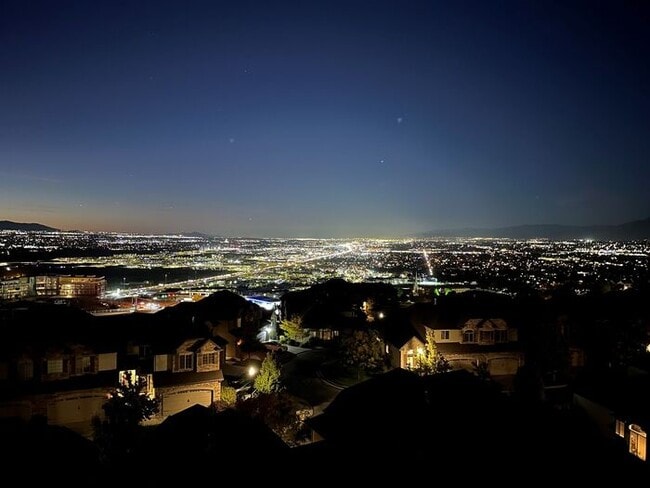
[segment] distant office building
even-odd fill
[[[41,275],[35,277],[35,294],[38,296],[56,296],[58,293],[59,277],[54,275]]]
[[[106,285],[105,277],[89,276],[41,275],[38,276],[11,278],[10,279],[0,280],[0,299],[7,300],[20,299],[37,296],[59,296],[68,298],[81,297],[96,297],[101,296],[105,293]]]
[[[70,297],[92,296],[94,297],[101,296],[105,293],[106,285],[106,281],[104,277],[88,276],[58,276],[58,296]]]
[[[0,299],[9,300],[23,298],[35,295],[35,277],[18,277],[16,278],[11,278],[0,281]]]

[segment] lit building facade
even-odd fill
[[[104,277],[88,276],[44,275],[39,276],[21,277],[0,280],[0,299],[7,300],[11,300],[20,299],[37,296],[59,296],[67,298],[82,297],[98,297],[104,295],[106,288],[106,281]]]
[[[105,293],[106,285],[106,281],[104,277],[88,276],[59,276],[58,291],[58,296],[69,297],[76,297],[87,296],[96,297],[101,296]]]

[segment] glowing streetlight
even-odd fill
[[[250,365],[247,372],[249,377],[254,377],[257,373],[257,367]]]

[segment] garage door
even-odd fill
[[[12,402],[0,404],[0,418],[4,418],[17,417],[27,420],[31,417],[32,413],[32,408],[31,403],[27,402]]]
[[[511,358],[501,358],[497,359],[493,359],[489,361],[489,371],[491,375],[513,375],[517,373],[518,365],[518,360]]]
[[[90,422],[93,416],[103,414],[102,406],[107,398],[100,396],[86,397],[70,399],[55,400],[48,404],[47,411],[48,423],[56,425],[68,425],[83,422]]]
[[[195,390],[165,395],[162,400],[162,412],[164,416],[172,415],[192,406],[196,404],[200,404],[208,407],[212,402],[212,390]]]

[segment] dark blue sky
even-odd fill
[[[650,11],[645,1],[379,1],[229,2],[207,1],[56,1],[0,0],[0,219],[40,222],[63,228],[150,232],[197,231],[236,236],[400,236],[440,228],[547,223],[575,224],[618,223],[650,216]]]

